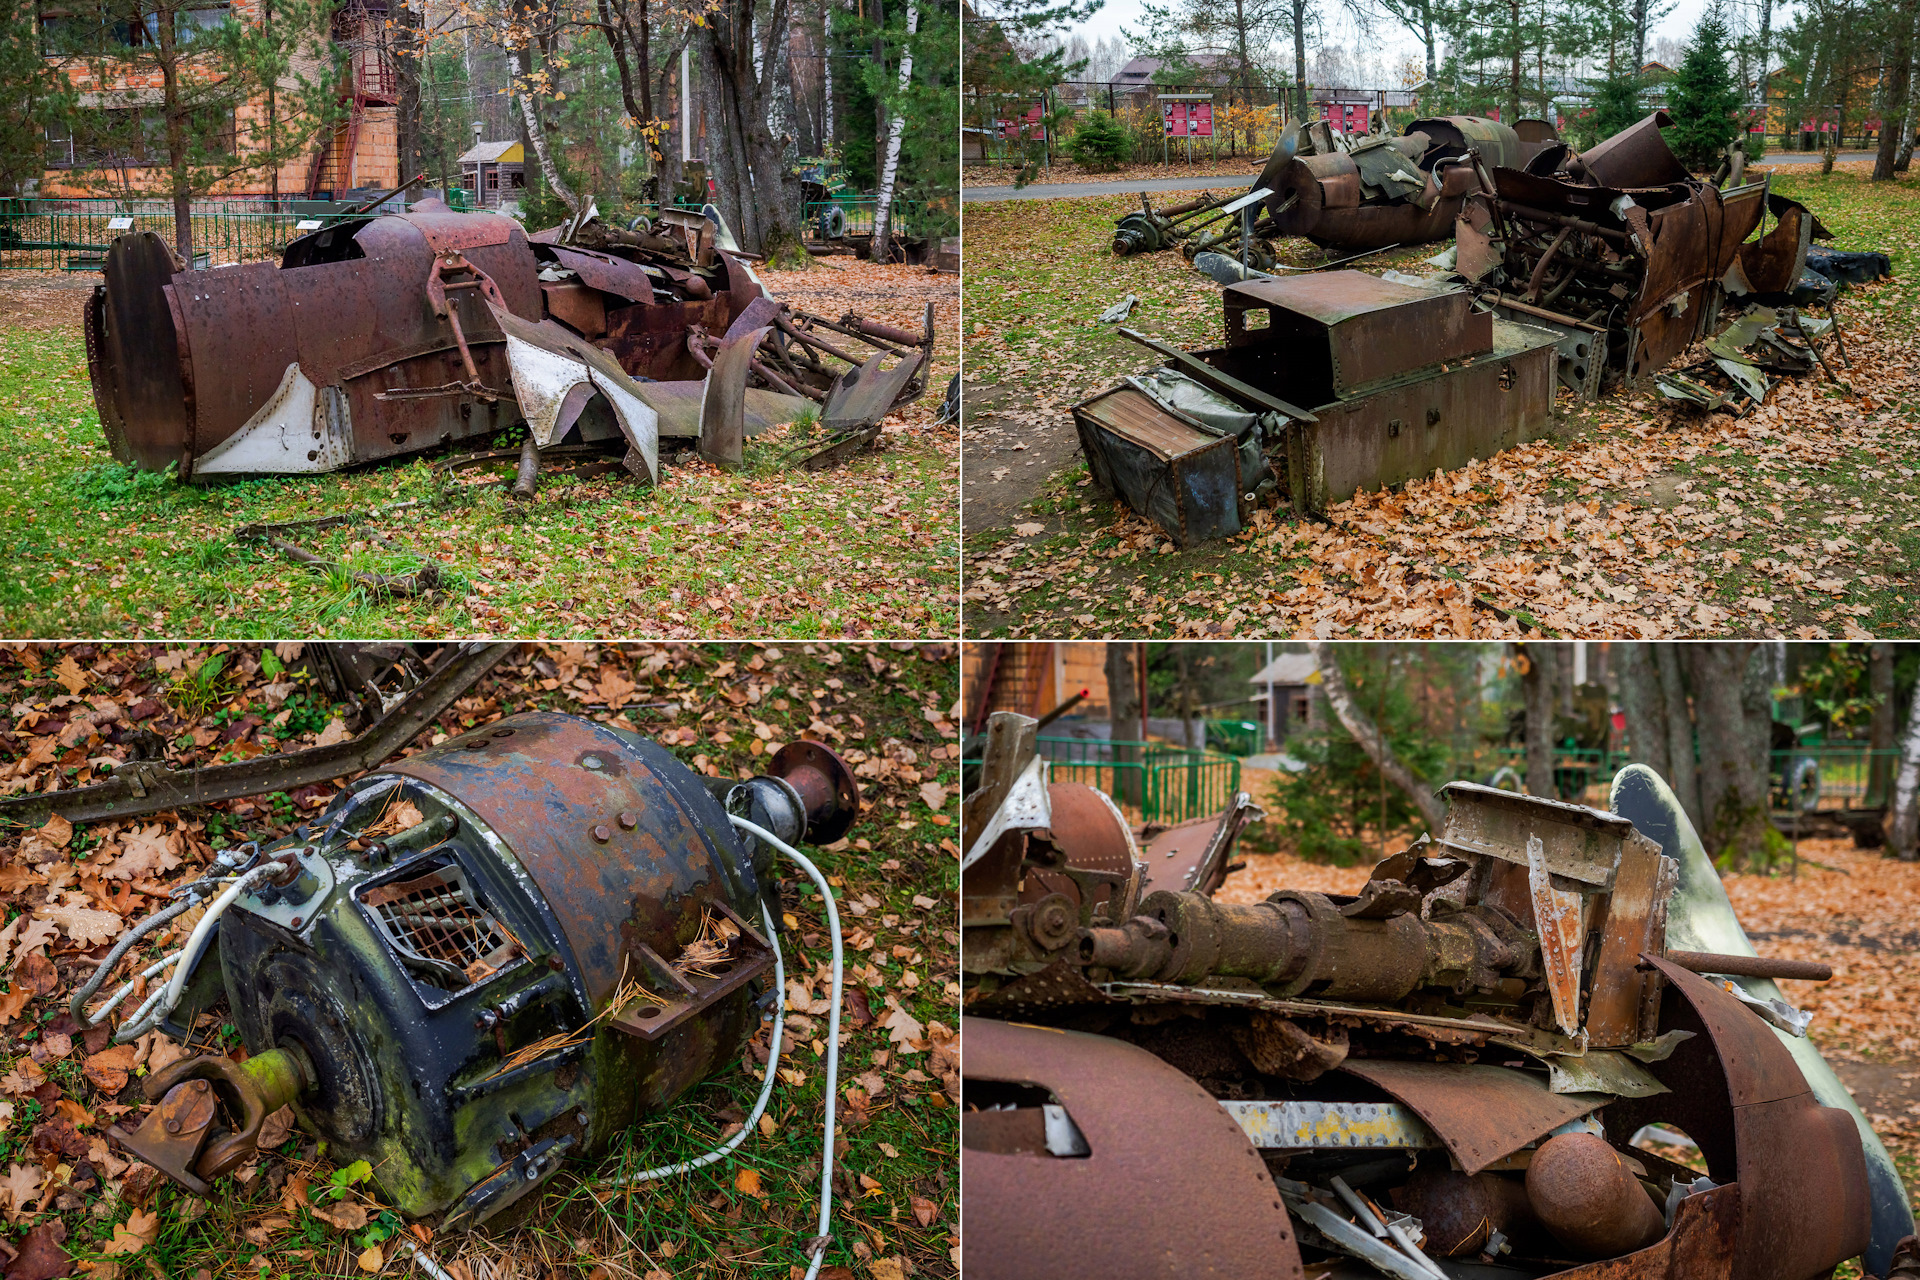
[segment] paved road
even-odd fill
[[[1248,188],[1255,174],[1250,170],[1244,177],[1235,175],[1120,182],[1035,183],[1026,187],[962,185],[962,203],[1129,194],[1141,191],[1160,192],[1210,189],[1219,190],[1242,190]],[[1783,154],[1770,156],[1756,163],[1772,165],[1813,164],[1822,160],[1818,155]],[[1873,151],[1840,152],[1836,159],[1844,161],[1874,159]]]

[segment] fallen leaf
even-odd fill
[[[931,1201],[918,1195],[911,1195],[909,1199],[911,1210],[916,1220],[923,1229],[929,1227],[937,1214],[937,1206]]]
[[[11,976],[11,983],[16,989],[23,990],[35,996],[44,997],[52,994],[58,989],[59,981],[55,966],[43,953],[35,952],[25,956],[17,963]]]
[[[765,1194],[762,1189],[760,1175],[757,1170],[743,1167],[737,1171],[735,1182],[736,1190],[751,1196],[761,1197]]]
[[[947,797],[947,789],[941,784],[937,782],[928,782],[922,784],[919,789],[920,797],[930,810],[938,811],[943,808]]]
[[[283,1143],[291,1133],[294,1123],[294,1116],[290,1106],[283,1106],[267,1116],[262,1124],[256,1144],[261,1151],[269,1151]]]
[[[53,670],[54,678],[67,689],[69,694],[77,697],[85,688],[89,681],[88,675],[79,666],[73,655],[69,652]]]
[[[875,1257],[869,1265],[871,1280],[905,1280],[905,1275],[901,1259],[888,1257]]]
[[[74,941],[83,947],[91,947],[116,940],[126,927],[124,920],[115,913],[79,907],[55,906],[41,908],[34,913],[35,919],[47,921],[57,925]]]
[[[72,1270],[71,1261],[62,1244],[68,1232],[64,1222],[56,1218],[29,1231],[20,1243],[19,1253],[5,1268],[6,1280],[55,1280],[70,1275]]]
[[[357,1257],[357,1264],[360,1270],[370,1273],[378,1273],[384,1265],[384,1256],[381,1246],[376,1244],[369,1247]]]
[[[116,1045],[86,1058],[83,1070],[87,1078],[94,1086],[111,1095],[117,1095],[126,1085],[131,1071],[136,1064],[136,1051],[132,1045]]]
[[[1014,526],[1014,533],[1020,537],[1031,537],[1044,532],[1044,524],[1037,522],[1025,522]]]
[[[347,740],[352,736],[341,718],[335,717],[325,727],[318,736],[315,745],[319,747],[331,746]]]
[[[152,1244],[157,1236],[159,1222],[157,1213],[135,1207],[130,1214],[126,1223],[114,1225],[112,1238],[104,1247],[103,1252],[109,1255],[133,1254]]]
[[[40,835],[57,848],[66,848],[71,839],[74,829],[72,823],[62,815],[54,814],[39,830]]]
[[[314,1216],[342,1231],[354,1231],[364,1228],[368,1220],[368,1210],[366,1205],[355,1201],[344,1201],[330,1207],[314,1207],[312,1211]]]

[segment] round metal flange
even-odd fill
[[[860,792],[851,768],[835,752],[815,740],[797,740],[782,747],[772,758],[767,772],[791,785],[800,796],[806,811],[805,840],[816,845],[830,845],[844,836],[859,814]]]

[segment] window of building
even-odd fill
[[[496,192],[499,188],[499,172],[497,168],[486,170],[486,185],[488,190]]]
[[[513,189],[523,189],[525,184],[524,179],[524,173],[521,171],[515,171],[509,175],[510,179],[510,187]]]

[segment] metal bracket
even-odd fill
[[[630,953],[641,962],[650,991],[664,997],[658,1004],[643,998],[608,1020],[613,1029],[651,1042],[773,969],[772,947],[745,919],[717,898],[705,906],[729,919],[739,931],[730,941],[726,958],[715,963],[715,977],[681,974],[644,943],[637,945]]]

